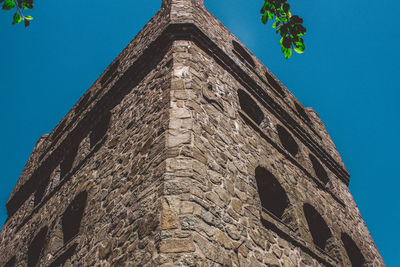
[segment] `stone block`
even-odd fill
[[[232,247],[232,243],[228,236],[226,234],[219,230],[216,230],[214,234],[215,237],[218,243],[222,246],[227,249],[231,249]]]
[[[167,200],[163,199],[162,201],[161,220],[161,229],[164,230],[175,229],[179,227],[179,220],[177,216],[175,215],[171,209]]]
[[[160,248],[160,252],[163,253],[179,253],[190,252],[194,252],[196,248],[195,247],[193,240],[189,238],[179,239],[173,238],[169,238],[171,239],[166,239],[161,241]]]
[[[235,212],[241,215],[242,213],[243,215],[243,205],[241,201],[241,200],[235,198],[231,200],[231,206]]]

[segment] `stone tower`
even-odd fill
[[[51,133],[39,140],[7,203],[8,218],[0,234],[0,266],[284,266],[385,266],[348,188],[349,175],[321,120],[311,108],[304,108],[292,94],[211,14],[204,7],[203,0],[163,0],[161,9],[114,61]]]

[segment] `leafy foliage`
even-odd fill
[[[9,11],[14,10],[12,9],[16,8],[16,11],[13,16],[12,24],[18,24],[22,21],[24,21],[25,28],[26,27],[30,26],[30,21],[33,20],[33,16],[24,16],[22,11],[25,10],[31,9],[34,7],[33,0],[0,0],[0,3],[4,3],[2,5],[2,10]]]
[[[267,24],[269,20],[275,20],[272,25],[272,28],[275,28],[277,34],[279,33],[281,37],[280,42],[281,46],[281,50],[285,58],[288,59],[292,56],[293,50],[297,53],[302,54],[305,50],[305,45],[302,36],[306,33],[306,29],[303,25],[303,19],[296,15],[292,15],[290,11],[290,6],[287,2],[287,0],[264,0],[264,4],[261,10],[262,15],[261,20],[264,24]]]

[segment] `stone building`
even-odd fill
[[[40,138],[7,203],[8,218],[0,234],[0,266],[287,266],[385,266],[348,188],[349,174],[318,115],[310,108],[306,108],[211,14],[204,7],[203,0],[163,0],[160,10],[114,61],[51,133]]]

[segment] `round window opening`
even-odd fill
[[[280,125],[278,125],[277,128],[279,138],[281,143],[286,150],[294,157],[298,154],[299,150],[299,149],[298,145],[295,140],[292,136],[285,128]]]
[[[306,218],[314,243],[320,248],[324,250],[326,249],[328,241],[332,236],[332,234],[326,222],[314,207],[307,203],[303,205],[304,214]]]
[[[264,114],[261,109],[248,93],[241,89],[240,88],[237,92],[238,94],[240,106],[243,111],[259,126],[264,119]]]
[[[364,266],[365,262],[365,259],[360,249],[349,235],[345,233],[342,233],[341,236],[342,241],[344,245],[345,249],[353,267],[362,266]]]
[[[255,175],[257,186],[258,192],[261,200],[262,208],[270,212],[280,219],[281,219],[285,211],[289,206],[289,200],[285,191],[275,176],[263,167],[258,166],[255,171]]]
[[[312,163],[313,168],[318,179],[325,185],[330,181],[328,180],[330,180],[327,172],[316,157],[311,154],[310,153],[309,157]]]

